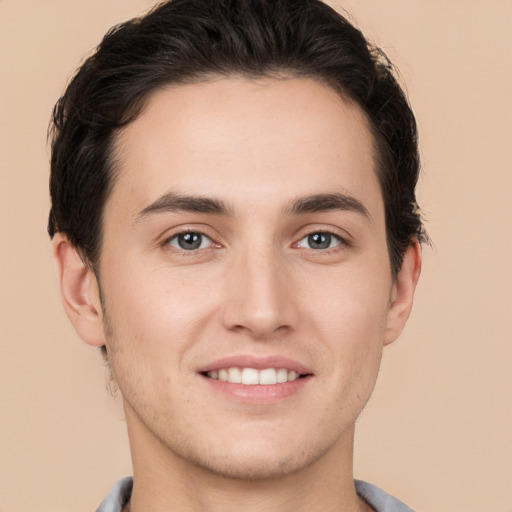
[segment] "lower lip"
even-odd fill
[[[232,383],[211,378],[201,375],[201,378],[216,391],[221,393],[241,403],[257,404],[267,404],[274,403],[297,394],[312,380],[312,376],[305,376],[289,382],[271,385],[248,385]]]

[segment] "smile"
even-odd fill
[[[289,370],[285,368],[267,368],[259,370],[254,368],[247,367],[243,368],[235,367],[231,367],[223,369],[206,372],[207,376],[212,379],[235,384],[241,384],[249,386],[258,385],[269,385],[282,384],[294,381],[302,376],[294,370]]]

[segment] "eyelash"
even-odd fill
[[[171,247],[184,256],[191,256],[200,251],[223,247],[206,234],[199,230],[187,229],[174,234],[164,240],[161,245],[164,247]],[[310,250],[317,254],[335,252],[351,246],[351,244],[347,239],[334,232],[325,230],[312,230],[304,235],[297,241],[292,244],[293,248]],[[200,237],[199,246],[191,249],[186,249],[179,246],[179,238],[188,235]],[[329,247],[319,248],[315,249],[311,247],[304,247],[301,243],[305,241],[312,243],[310,237],[317,235],[327,239]],[[205,239],[209,241],[208,246],[202,247],[205,242]],[[337,243],[331,247],[330,246],[333,240]]]
[[[176,233],[171,236],[167,238],[162,242],[162,246],[167,247],[172,247],[179,252],[184,255],[191,255],[195,253],[199,250],[211,249],[214,246],[220,247],[220,245],[215,243],[209,236],[199,230],[195,230],[189,229]],[[186,235],[201,237],[200,246],[190,249],[185,249],[176,245],[173,245],[174,240],[179,245],[179,237],[183,237],[188,236]],[[208,247],[200,247],[204,244],[204,239],[210,240],[209,241]]]
[[[340,250],[341,246],[345,247],[349,245],[346,240],[338,234],[327,231],[317,230],[319,231],[313,231],[307,234],[293,245],[298,248],[302,248],[304,247],[300,244],[307,239],[307,243],[311,243],[313,241],[311,238],[316,236],[320,236],[322,240],[319,244],[326,243],[323,239],[327,239],[328,247],[320,248],[315,249],[311,247],[305,247],[306,249],[310,249],[316,252],[325,252],[335,250]],[[330,247],[333,240],[337,243],[332,247]]]

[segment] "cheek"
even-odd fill
[[[374,379],[373,375],[377,373],[383,349],[386,330],[386,317],[384,307],[378,313],[364,297],[356,297],[352,296],[347,300],[332,306],[324,314],[326,329],[325,333],[331,355],[332,370],[341,369],[340,376],[348,383],[355,383],[360,382],[361,378],[368,379]],[[353,376],[348,378],[348,374]]]
[[[338,333],[347,342],[360,343],[368,342],[384,334],[391,295],[391,279],[387,274],[386,269],[368,267],[361,269],[342,270],[315,281],[317,285],[309,287],[307,295],[308,299],[304,304],[310,304],[311,311],[334,336]]]
[[[310,303],[314,307],[310,310],[311,326],[312,330],[321,333],[326,356],[323,362],[327,372],[336,376],[333,380],[340,389],[351,387],[356,390],[355,395],[362,394],[361,399],[372,390],[378,371],[386,333],[387,317],[391,284],[391,279],[383,278],[368,278],[373,274],[369,271],[363,275],[357,271],[349,275],[339,276],[335,279],[326,280],[321,288],[321,293],[317,293]],[[387,275],[380,272],[373,275]]]
[[[183,271],[175,272],[163,266],[135,273],[125,266],[112,275],[124,277],[107,283],[104,291],[106,308],[114,334],[111,341],[114,351],[130,352],[130,357],[136,357],[140,360],[167,360],[174,359],[174,363],[193,341],[211,316],[216,298],[213,287],[209,285],[213,280],[206,280],[196,272]]]

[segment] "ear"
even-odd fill
[[[421,270],[421,246],[416,239],[408,248],[404,255],[402,265],[400,269],[393,285],[390,308],[388,312],[386,336],[384,344],[389,344],[396,340],[402,331],[410,314],[412,307],[414,294]]]
[[[52,251],[59,285],[64,308],[67,315],[81,339],[90,345],[98,347],[105,345],[105,340],[101,304],[98,284],[95,275],[84,263],[76,250],[64,235],[56,233],[52,241]]]

